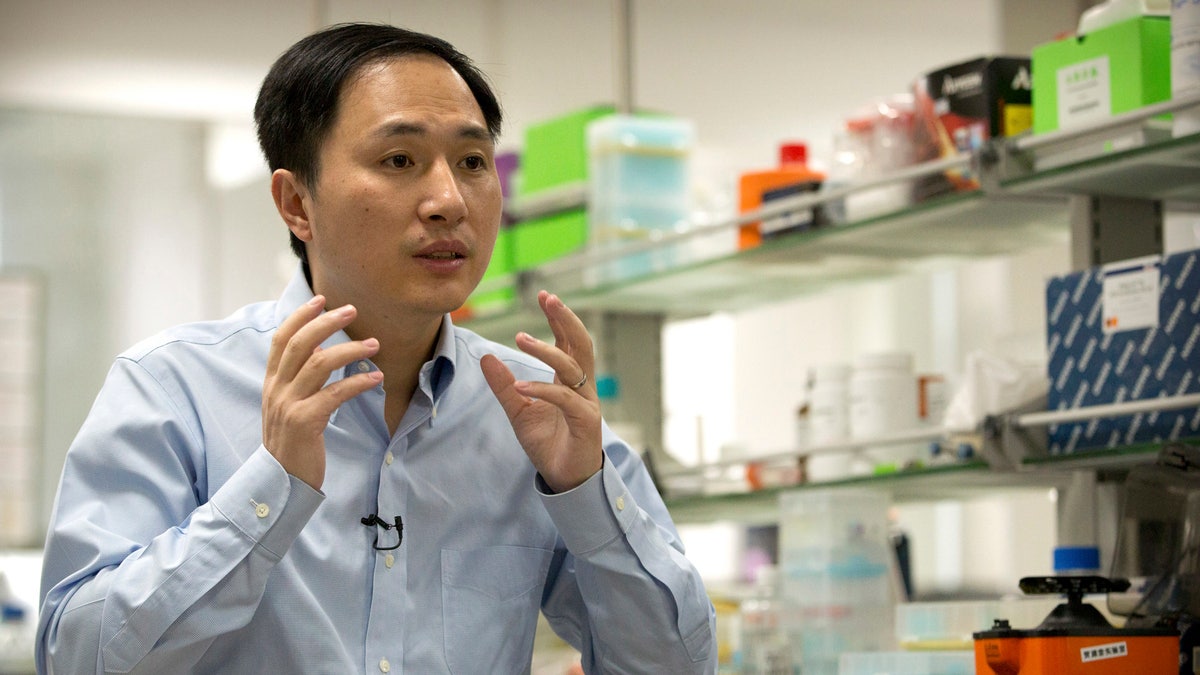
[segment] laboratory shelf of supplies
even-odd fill
[[[1172,135],[1171,121],[1161,119],[1162,115],[1198,106],[1200,96],[1166,101],[1135,110],[1096,124],[1034,136],[1026,135],[1006,140],[984,151],[984,159],[993,164],[998,190],[1006,194],[1075,195],[1120,197],[1162,201],[1200,201],[1200,134]]]
[[[535,293],[543,288],[556,293],[577,310],[657,313],[670,320],[759,307],[848,284],[918,271],[939,269],[985,257],[1017,253],[1071,239],[1069,196],[1108,196],[1161,201],[1200,201],[1200,133],[1173,138],[1161,115],[1200,105],[1200,97],[1162,102],[1087,126],[1039,135],[999,139],[971,156],[925,163],[881,178],[822,192],[776,200],[754,212],[614,249],[580,251],[531,269],[491,278],[480,285],[480,294],[506,288],[514,290],[514,301],[476,310],[463,324],[491,338],[508,341],[515,330],[537,328]],[[983,188],[949,194],[862,220],[783,234],[747,250],[730,251],[739,225],[798,212],[858,191],[920,178],[949,169],[977,170]],[[579,206],[585,192],[574,185],[539,210]],[[629,260],[636,255],[650,261],[621,267],[640,271],[613,278],[604,271]]]
[[[997,490],[1039,490],[1068,487],[1079,470],[1120,476],[1136,465],[1154,461],[1164,443],[1140,443],[1111,448],[1086,449],[1066,454],[1049,454],[1036,434],[1049,425],[1114,416],[1200,406],[1200,393],[1177,396],[1051,411],[1017,411],[987,417],[974,439],[979,446],[973,459],[915,467],[874,475],[853,476],[842,479],[747,490],[740,479],[751,462],[778,464],[807,455],[851,451],[924,439],[965,438],[969,431],[926,428],[877,437],[791,450],[685,468],[658,477],[668,507],[677,522],[708,522],[726,520],[751,524],[767,524],[777,520],[777,502],[780,491],[854,487],[875,489],[889,494],[894,502],[971,499]],[[1196,444],[1200,439],[1192,438],[1177,441]]]
[[[1200,105],[1200,97],[1163,102],[1084,127],[1038,135],[999,139],[971,156],[914,167],[892,176],[836,190],[779,200],[755,212],[615,250],[585,250],[531,270],[489,280],[482,289],[513,288],[516,300],[477,312],[463,324],[494,339],[507,342],[517,330],[537,330],[544,324],[534,299],[538,289],[552,290],[580,313],[654,313],[670,320],[759,307],[855,283],[918,271],[944,269],[977,260],[1071,242],[1075,197],[1113,197],[1155,202],[1200,202],[1200,133],[1174,137],[1163,115]],[[968,498],[994,490],[1048,489],[1065,486],[1081,470],[1120,475],[1134,465],[1153,461],[1162,444],[1137,445],[1058,456],[1047,455],[1044,444],[1027,452],[977,455],[977,459],[828,482],[754,490],[727,488],[744,476],[745,464],[684,468],[688,481],[670,473],[660,477],[672,517],[682,523],[730,520],[747,523],[774,523],[780,490],[867,487],[887,491],[897,501]],[[976,171],[982,187],[973,191],[952,193],[862,220],[787,233],[748,250],[731,251],[704,243],[722,238],[731,243],[740,224],[782,216],[892,181],[909,181],[952,168]],[[607,280],[601,270],[631,255],[659,254],[641,273]],[[773,461],[806,453],[798,449],[776,454]],[[1015,414],[985,422],[1009,424]]]
[[[538,323],[533,299],[541,288],[557,293],[575,310],[658,313],[671,320],[753,308],[857,282],[876,280],[911,272],[941,269],[975,259],[1014,253],[1044,245],[1066,242],[1069,236],[1067,202],[1053,197],[993,195],[981,189],[947,195],[860,221],[793,232],[766,240],[760,247],[739,251],[721,250],[711,242],[719,238],[732,243],[739,223],[820,204],[825,195],[796,199],[734,219],[616,250],[581,251],[528,271],[491,278],[480,285],[480,294],[503,288],[515,289],[513,302],[476,311],[463,325],[491,338],[506,341],[517,330]],[[616,279],[604,277],[604,270],[638,255],[654,257],[643,272]]]
[[[1123,473],[1135,465],[1153,461],[1160,449],[1161,444],[1144,444],[1068,455],[1047,456],[1023,461],[1017,470],[997,470],[985,460],[979,459],[903,470],[885,474],[853,477],[825,482],[775,486],[762,489],[674,495],[668,490],[664,500],[676,524],[703,523],[725,521],[751,525],[773,524],[778,521],[778,500],[780,493],[790,490],[815,490],[845,488],[867,488],[887,493],[895,503],[949,500],[966,500],[992,494],[998,489],[1010,492],[1021,490],[1037,491],[1070,486],[1074,472],[1084,470]]]

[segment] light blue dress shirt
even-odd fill
[[[67,456],[45,551],[37,661],[40,673],[409,673],[528,673],[539,607],[559,634],[581,651],[588,672],[711,673],[716,671],[715,618],[698,573],[687,561],[673,524],[637,455],[604,426],[605,467],[571,492],[548,495],[479,370],[483,353],[497,354],[520,379],[550,380],[554,375],[543,363],[444,321],[435,355],[421,370],[418,388],[394,436],[387,433],[382,387],[365,393],[338,408],[326,429],[327,469],[322,493],[288,475],[261,444],[261,391],[270,341],[279,323],[313,295],[299,271],[278,302],[252,304],[224,320],[180,326],[141,343],[119,356]],[[359,522],[373,512],[389,523],[400,515],[404,534]],[[330,380],[376,366],[362,360],[333,375]],[[340,332],[328,344],[349,340]]]

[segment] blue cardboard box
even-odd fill
[[[1046,288],[1049,390],[1048,409],[1059,410],[1200,392],[1200,249],[1163,256],[1150,256],[1052,278]],[[1066,454],[1086,450],[1200,437],[1200,408],[1193,407],[1051,425],[1048,430],[1051,454]]]

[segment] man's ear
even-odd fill
[[[285,169],[278,169],[272,174],[271,185],[272,196],[278,211],[290,231],[300,240],[307,243],[312,239],[311,223],[308,211],[311,200],[307,184],[293,172]]]

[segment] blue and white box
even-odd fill
[[[1153,256],[1120,262],[1051,279],[1046,290],[1049,392],[1048,409],[1059,410],[1196,393],[1200,391],[1200,249],[1163,256]],[[1200,408],[1192,407],[1173,410],[1160,410],[1049,426],[1050,454],[1067,454],[1080,451],[1200,437]]]

